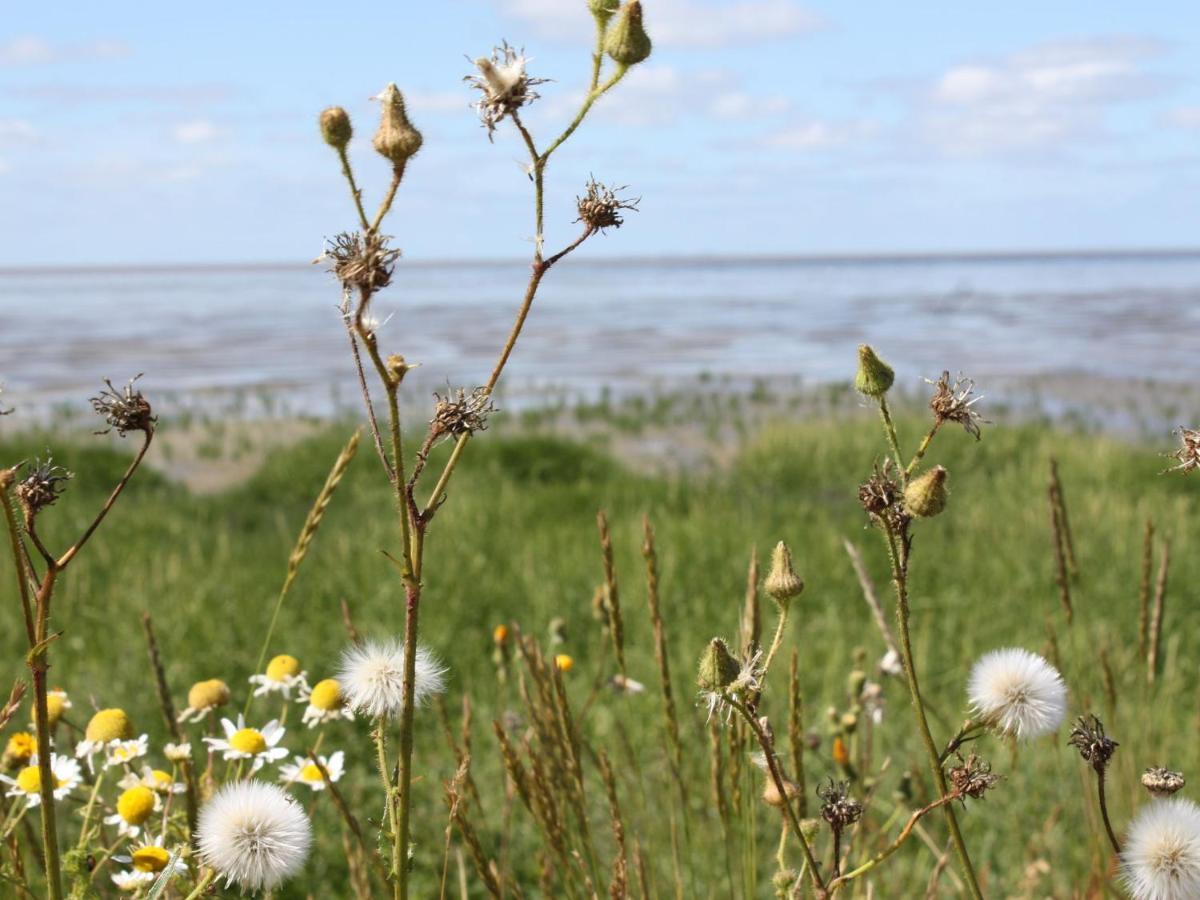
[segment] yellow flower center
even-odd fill
[[[164,848],[155,846],[147,846],[133,851],[131,858],[133,868],[139,871],[157,873],[165,869],[170,859],[170,855]]]
[[[114,708],[101,710],[94,715],[87,725],[85,736],[86,740],[92,742],[106,743],[117,740],[127,740],[133,738],[133,727],[126,713],[120,709]]]
[[[230,700],[230,692],[228,686],[218,678],[204,681],[198,682],[190,688],[187,699],[189,707],[195,710],[207,710],[222,706]]]
[[[251,728],[243,728],[232,735],[229,739],[229,744],[231,748],[239,752],[254,755],[261,753],[267,749],[267,745],[263,736],[258,730]]]
[[[297,659],[289,655],[283,654],[275,657],[268,664],[266,672],[267,679],[277,682],[282,682],[299,674],[300,670],[300,665]]]
[[[555,665],[561,672],[568,672],[574,667],[574,661],[572,657],[566,654],[557,654],[554,659]]]
[[[47,697],[47,719],[48,723],[51,728],[55,727],[61,718],[66,707],[67,698],[65,694],[61,692],[50,692]]]
[[[331,711],[340,708],[342,704],[341,690],[338,681],[334,679],[326,679],[319,682],[312,690],[309,703],[318,709],[325,711]]]
[[[16,780],[18,788],[27,794],[34,795],[39,793],[41,784],[39,767],[35,766],[28,766],[19,773]],[[54,775],[54,785],[56,789],[63,785],[63,781]]]
[[[5,755],[11,758],[13,762],[27,762],[36,750],[36,742],[34,736],[26,732],[19,732],[11,735],[7,744]]]
[[[117,800],[117,811],[123,820],[131,825],[141,825],[150,817],[154,810],[155,802],[154,793],[148,788],[141,786],[137,786],[124,791]]]
[[[319,768],[314,763],[309,763],[301,769],[300,774],[301,780],[309,782],[323,782],[323,777]]]
[[[151,775],[154,789],[159,790],[167,790],[173,786],[174,782],[171,774],[161,770],[152,770]]]

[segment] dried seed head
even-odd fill
[[[794,570],[791,552],[785,543],[781,540],[773,550],[771,569],[764,583],[764,590],[774,598],[781,608],[789,605],[791,599],[801,594],[805,586],[804,582]]]
[[[27,517],[32,517],[45,508],[54,504],[65,489],[66,483],[73,477],[73,473],[60,466],[54,465],[51,457],[47,457],[45,461],[37,460],[25,466],[27,474],[16,484],[15,493]]]
[[[396,166],[400,166],[417,153],[423,142],[422,134],[414,128],[407,116],[405,104],[402,94],[394,83],[390,83],[374,98],[381,102],[381,117],[379,127],[373,139],[373,145],[377,152],[391,161]]]
[[[1171,458],[1177,460],[1178,464],[1169,468],[1163,472],[1178,471],[1186,473],[1200,467],[1200,429],[1189,429],[1181,426],[1176,432],[1180,437],[1182,446],[1174,454],[1167,454]]]
[[[352,127],[350,118],[346,110],[339,106],[332,106],[323,110],[319,117],[319,125],[321,136],[326,143],[338,150],[344,150],[352,137]]]
[[[583,222],[593,230],[603,231],[608,227],[619,228],[624,220],[621,214],[623,210],[637,211],[640,198],[630,200],[619,198],[616,192],[626,190],[624,186],[611,189],[591,178],[586,186],[586,193],[581,197],[577,197],[577,208],[579,216],[576,221]]]
[[[947,472],[943,466],[937,466],[910,482],[904,493],[905,509],[913,516],[924,518],[936,516],[944,510],[948,494],[946,486]]]
[[[1141,783],[1153,796],[1160,797],[1170,796],[1183,788],[1186,782],[1184,774],[1161,767],[1152,767],[1147,769],[1141,778]]]
[[[124,436],[131,431],[140,431],[148,435],[152,434],[157,420],[152,414],[151,406],[140,391],[134,389],[134,383],[141,377],[140,373],[132,379],[120,390],[116,389],[110,380],[105,379],[106,389],[102,389],[99,395],[90,399],[93,409],[103,417],[108,427],[103,433],[116,429],[119,435]]]
[[[889,457],[881,466],[877,464],[872,475],[859,489],[859,499],[862,506],[869,514],[881,517],[890,510],[898,507],[902,494],[898,483],[892,476],[893,462]]]
[[[858,346],[858,367],[855,378],[855,387],[860,393],[873,398],[883,398],[894,382],[894,370],[878,356],[869,345],[863,344]]]
[[[401,354],[390,354],[385,361],[385,367],[389,376],[396,385],[400,384],[409,370],[416,368],[419,364],[409,364]]]
[[[587,0],[589,9],[601,28],[606,28],[608,23],[612,17],[618,10],[620,5],[619,0]]]
[[[477,387],[469,395],[461,388],[454,394],[449,394],[444,398],[435,393],[435,406],[434,415],[430,423],[430,440],[436,440],[445,436],[458,436],[486,430],[488,416],[494,409],[488,391],[482,387]]]
[[[964,798],[981,799],[987,791],[998,783],[1000,776],[992,773],[990,764],[972,752],[965,760],[956,753],[960,765],[952,767],[948,772],[951,785],[964,803]]]
[[[493,48],[490,58],[480,57],[473,61],[480,74],[465,76],[463,80],[473,87],[481,91],[482,95],[474,106],[491,139],[498,123],[540,97],[532,88],[548,80],[529,77],[525,70],[529,59],[522,53],[504,42],[500,46]]]
[[[719,692],[733,685],[739,677],[741,669],[740,665],[730,652],[726,642],[719,638],[713,638],[700,658],[696,683],[702,692]]]
[[[926,379],[926,383],[934,385],[934,392],[929,402],[936,424],[940,425],[948,421],[957,423],[978,440],[980,436],[979,424],[987,424],[972,407],[982,397],[972,397],[974,381],[959,375],[951,384],[949,371],[943,371],[941,378],[935,382]]]
[[[817,793],[822,801],[821,816],[837,833],[858,821],[863,812],[862,804],[849,796],[849,783],[844,781],[836,782],[827,778],[826,783],[818,787]]]
[[[330,269],[346,289],[361,289],[369,293],[386,287],[390,282],[395,262],[400,257],[400,250],[387,247],[388,237],[374,232],[364,237],[360,232],[342,232],[329,242],[323,257],[331,262]]]
[[[644,28],[642,6],[640,0],[629,0],[618,11],[616,20],[610,25],[605,38],[604,50],[619,66],[628,67],[642,62],[651,55],[652,43]]]
[[[1077,748],[1082,758],[1091,764],[1098,773],[1104,772],[1118,744],[1106,736],[1103,724],[1096,716],[1089,714],[1078,718],[1070,734],[1068,744]]]

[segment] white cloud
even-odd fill
[[[1157,85],[1146,64],[1164,49],[1157,41],[1119,36],[1039,45],[996,61],[966,63],[949,68],[927,89],[920,106],[921,129],[926,140],[948,155],[966,157],[1053,149],[1073,138],[1103,133],[1107,112],[1116,105],[1151,93]]]
[[[13,119],[0,119],[0,146],[9,145],[34,143],[39,139],[39,134],[32,124],[25,120]]]
[[[1173,110],[1167,115],[1167,120],[1170,124],[1180,128],[1196,129],[1200,129],[1200,106],[1195,106],[1191,107],[1180,107]]]
[[[827,150],[854,144],[873,135],[876,129],[872,123],[852,120],[844,121],[813,119],[801,122],[768,135],[763,142],[765,146],[782,149],[800,151]]]
[[[717,47],[756,43],[803,34],[822,27],[824,23],[820,16],[790,0],[727,0],[720,2],[693,0],[653,0],[645,8],[645,24],[652,41],[662,47]],[[593,33],[592,21],[583,8],[582,0],[502,0],[501,7],[505,13],[530,24],[542,35],[558,39],[589,41]]]
[[[117,41],[99,40],[76,44],[53,45],[41,38],[33,36],[19,36],[0,44],[0,66],[25,66],[69,62],[101,61],[122,58],[130,55],[131,50],[127,45]]]
[[[188,145],[211,143],[223,136],[224,130],[209,120],[195,120],[177,124],[172,130],[172,136],[177,143]]]

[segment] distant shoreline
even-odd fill
[[[869,265],[890,265],[977,262],[1043,262],[1157,260],[1200,260],[1200,247],[1171,248],[1086,248],[890,252],[886,253],[772,254],[752,255],[681,255],[605,256],[571,261],[573,266],[696,267],[776,266]],[[0,266],[0,278],[148,273],[183,273],[192,274],[242,272],[296,271],[314,267],[311,262],[264,261],[260,262],[191,262],[170,263],[100,263],[63,266],[49,265]],[[526,258],[457,259],[449,258],[405,260],[404,266],[418,268],[463,267],[479,268],[520,266],[529,264]]]

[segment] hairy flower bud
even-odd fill
[[[723,639],[713,638],[700,658],[698,669],[697,684],[701,691],[719,693],[734,683],[739,677],[741,670],[740,665],[730,652]]]
[[[650,56],[652,45],[643,25],[643,14],[640,0],[629,0],[620,9],[606,36],[604,46],[605,52],[620,66],[629,67],[642,62]]]
[[[352,128],[349,115],[343,107],[333,106],[322,111],[319,118],[319,124],[321,135],[325,142],[336,149],[343,150],[348,144],[352,135]]]
[[[606,27],[609,21],[619,8],[619,0],[588,0],[588,7],[591,13],[601,28]]]
[[[869,397],[878,398],[883,397],[891,387],[895,379],[894,371],[890,366],[877,356],[874,350],[869,345],[863,344],[858,347],[859,362],[855,378],[855,387],[861,393]]]
[[[380,101],[382,107],[380,125],[373,139],[373,146],[378,152],[398,166],[403,164],[419,150],[423,141],[421,133],[414,128],[408,118],[402,94],[394,83],[390,83],[375,99]]]
[[[804,589],[804,583],[794,570],[791,552],[785,543],[780,541],[773,551],[771,569],[764,583],[764,588],[776,601],[782,607],[787,606],[791,599],[799,595]]]
[[[904,493],[906,510],[913,516],[924,518],[936,516],[944,510],[948,494],[946,486],[947,470],[941,466],[937,466],[910,482]]]

